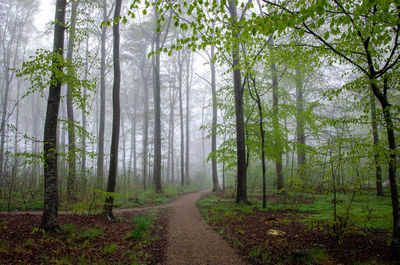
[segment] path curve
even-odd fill
[[[203,195],[211,191],[208,189],[185,195],[168,205],[170,209],[169,218],[167,251],[165,264],[170,265],[234,265],[246,264],[222,238],[207,224],[203,220],[196,206],[196,201],[200,199]]]

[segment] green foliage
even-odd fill
[[[111,197],[116,198],[120,197],[120,194],[113,192],[107,192],[102,190],[96,189],[90,189],[88,193],[92,196],[87,198],[86,199],[72,205],[72,210],[77,213],[98,213],[102,211],[102,206],[104,206],[106,198],[107,198]]]
[[[104,230],[102,228],[96,227],[94,227],[83,231],[79,233],[79,237],[84,239],[93,240],[100,236],[104,234]]]
[[[81,109],[85,109],[87,104],[87,96],[85,96],[81,93],[82,88],[85,87],[89,90],[94,91],[96,86],[96,80],[83,80],[79,79],[78,72],[84,68],[85,61],[81,58],[76,58],[72,61],[65,59],[57,53],[48,51],[43,49],[38,49],[33,57],[32,55],[29,61],[23,62],[22,69],[17,70],[17,77],[27,76],[27,77],[31,83],[31,87],[29,87],[28,92],[22,97],[25,97],[33,92],[40,92],[43,97],[44,95],[44,89],[56,84],[50,84],[50,77],[53,72],[56,78],[53,82],[59,82],[68,84],[71,89],[71,96],[75,104],[77,104]],[[59,70],[64,68],[68,69],[66,71]]]
[[[212,195],[212,196],[202,199],[197,202],[198,205],[201,210],[202,215],[206,218],[207,222],[214,224],[221,222],[225,220],[234,219],[240,219],[244,215],[250,214],[254,211],[255,205],[250,205],[241,203],[239,204],[235,203],[230,200],[221,199],[217,197]],[[241,230],[237,232],[241,233]]]
[[[111,243],[113,244],[106,245],[103,250],[103,253],[107,255],[111,255],[112,254],[118,249],[118,245],[115,243]]]
[[[185,192],[189,192],[191,191],[198,190],[200,186],[191,184],[193,185],[187,185],[183,186],[179,185],[169,185],[164,187],[162,193],[157,193],[152,187],[144,191],[142,190],[136,190],[128,191],[125,196],[118,196],[114,202],[114,206],[120,208],[124,208],[137,207],[143,205],[149,205],[169,203],[180,195]]]
[[[148,216],[142,215],[138,215],[133,218],[132,221],[135,225],[135,229],[134,230],[129,232],[125,235],[124,239],[130,239],[139,240],[143,239],[149,228],[152,224],[153,222],[153,218]]]
[[[76,231],[75,225],[71,223],[69,223],[64,225],[63,225],[60,227],[62,231],[63,231],[68,234],[72,234],[73,233]]]

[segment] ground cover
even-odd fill
[[[28,214],[18,215],[0,214],[0,264],[122,264],[162,264],[166,246],[167,225],[166,210],[151,210],[144,212],[131,212],[118,215],[116,220],[110,221],[100,215],[59,215],[60,231],[56,234],[47,234],[38,228],[41,216]]]
[[[229,193],[222,193],[204,198],[198,202],[199,209],[207,222],[242,255],[246,257],[248,262],[254,264],[291,264],[303,261],[307,264],[392,264],[388,242],[390,235],[391,220],[390,209],[390,197],[378,198],[369,194],[359,194],[353,197],[349,194],[340,196],[337,200],[337,218],[335,223],[333,219],[333,204],[331,195],[269,195],[267,199],[267,208],[262,210],[260,202],[260,195],[250,196],[251,205],[236,204]]]

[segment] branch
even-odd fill
[[[251,4],[252,0],[248,0],[248,1],[245,6],[240,18],[239,22],[241,22],[243,19],[245,14],[249,8],[250,4]]]
[[[326,45],[329,49],[344,59],[355,66],[363,72],[369,76],[369,74],[367,70],[365,69],[360,65],[341,52],[339,51],[334,47],[318,34],[311,30],[305,22],[302,22],[302,24],[307,30],[306,32],[309,34],[313,35],[315,37],[321,42]]]
[[[297,14],[299,12],[295,12],[288,9],[278,4],[271,2],[267,0],[262,0],[263,2],[273,6],[276,7],[277,7],[293,15],[293,14]]]
[[[210,85],[212,85],[208,80],[201,76],[197,73],[195,73],[197,76],[206,82]]]
[[[390,62],[392,59],[399,45],[398,38],[399,40],[399,34],[400,24],[397,28],[396,32],[394,45],[390,55],[386,63],[382,69],[378,71],[377,72],[377,77],[381,76],[382,75],[389,70],[399,61],[400,57],[400,54],[390,65]]]

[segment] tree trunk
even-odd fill
[[[216,136],[217,132],[216,131],[218,110],[217,109],[216,85],[216,72],[214,60],[215,52],[215,47],[213,44],[211,47],[210,63],[211,73],[211,81],[212,103],[212,117],[211,140],[211,150],[212,152],[216,152],[217,148],[216,146],[217,142]],[[215,157],[213,155],[212,160],[212,178],[213,186],[212,191],[215,192],[219,190],[219,184],[217,166],[217,161]]]
[[[86,129],[87,125],[86,114],[84,107],[81,111],[82,121],[82,126],[84,133],[82,136],[82,140],[81,165],[81,178],[83,182],[83,194],[86,194],[86,188],[87,184],[86,177]],[[86,50],[85,67],[85,71],[84,78],[86,81],[88,77],[89,65],[89,36],[87,36],[86,41]],[[83,92],[83,97],[87,97],[87,89],[85,85]]]
[[[174,118],[175,98],[175,85],[174,81],[170,80],[169,85],[169,100],[170,104],[169,109],[169,120],[168,141],[168,147],[167,168],[167,182],[169,183],[173,182],[173,172],[170,170],[173,166],[171,162],[172,161],[173,145],[174,124]]]
[[[255,96],[252,93],[250,87],[249,90],[250,94],[252,98],[256,101],[258,110],[259,118],[259,126],[261,137],[261,153],[262,173],[262,191],[263,195],[262,202],[262,208],[266,209],[266,175],[265,154],[265,132],[263,126],[263,114],[261,98],[260,97],[256,86],[255,79],[250,76],[252,80],[252,84]]]
[[[56,133],[57,131],[57,121],[59,109],[62,83],[57,77],[61,75],[57,72],[62,72],[62,62],[55,60],[54,59],[52,69],[54,69],[51,75],[49,92],[44,131],[44,187],[44,208],[40,227],[46,231],[55,231],[58,227],[58,207],[57,166],[57,145],[56,147],[57,139]],[[66,0],[57,0],[56,4],[55,17],[53,52],[59,55],[59,61],[63,56],[65,24]]]
[[[116,0],[116,3],[114,12],[113,35],[113,63],[114,71],[113,94],[113,111],[112,134],[110,156],[109,176],[108,177],[107,192],[115,193],[116,180],[118,165],[118,151],[120,123],[120,84],[121,74],[120,65],[119,46],[120,42],[119,23],[115,23],[115,20],[119,19],[121,7],[122,0]],[[104,205],[105,215],[110,219],[114,219],[114,216],[112,212],[113,204],[113,196],[108,196],[105,201],[105,207]]]
[[[8,101],[8,97],[10,86],[10,82],[8,66],[6,70],[5,83],[5,90],[3,95],[2,109],[1,130],[0,154],[0,184],[4,185],[4,187],[6,186],[3,174],[4,156],[4,152],[6,139],[6,135],[5,132],[7,127],[6,124],[7,113]]]
[[[147,174],[148,160],[148,133],[149,121],[148,123],[149,115],[149,96],[147,78],[144,74],[144,62],[145,58],[143,58],[143,62],[141,74],[142,78],[144,93],[144,110],[143,131],[143,144],[142,142],[143,148],[143,164],[142,168],[143,172],[143,187],[145,191],[147,187],[146,183],[148,172]]]
[[[277,68],[274,62],[271,66],[272,76],[273,99],[273,126],[275,146],[275,160],[277,180],[277,189],[279,190],[283,189],[284,185],[284,181],[282,167],[282,155],[280,138],[279,134],[280,132],[279,119],[278,114],[279,116],[279,104],[278,87],[278,83]]]
[[[160,33],[155,29],[155,50],[156,52],[154,60],[153,69],[153,79],[154,85],[153,83],[154,95],[153,93],[154,101],[154,120],[155,123],[154,128],[154,154],[153,177],[153,181],[155,185],[155,189],[158,194],[162,191],[161,182],[161,101],[160,94],[161,90],[160,77],[160,55],[159,51],[160,47]],[[155,10],[155,19],[157,23],[159,17],[159,13]]]
[[[121,190],[123,191],[123,195],[125,199],[126,193],[126,139],[125,128],[124,117],[125,116],[121,115],[120,120],[120,127],[122,139],[122,183],[120,183]]]
[[[232,59],[233,79],[235,102],[236,126],[236,133],[237,155],[237,190],[236,203],[249,201],[247,197],[246,174],[246,157],[245,138],[244,125],[243,102],[243,88],[241,84],[241,74],[239,62],[240,60],[239,47],[239,43],[240,39],[239,32],[233,28]],[[235,1],[231,0],[229,2],[229,10],[231,18],[233,22],[233,26],[234,28],[237,21],[237,7]]]
[[[8,209],[9,213],[10,212],[12,203],[12,197],[14,185],[16,179],[18,166],[17,151],[18,153],[18,135],[19,134],[15,133],[14,138],[14,158],[10,183],[9,188]],[[20,106],[19,103],[16,107],[16,114],[15,127],[16,131],[18,131],[19,125],[19,118]],[[17,95],[16,99],[19,100],[20,94],[21,79],[17,79]]]
[[[182,88],[182,81],[183,61],[183,55],[182,51],[178,51],[178,74],[179,88],[178,92],[179,102],[180,120],[180,124],[181,144],[181,155],[180,153],[181,161],[181,168],[180,166],[181,172],[181,185],[183,186],[185,182],[184,161],[184,132],[183,113],[183,109]]]
[[[296,104],[297,108],[296,127],[297,151],[298,169],[298,173],[303,184],[305,188],[307,185],[306,158],[305,147],[306,141],[304,127],[304,120],[303,116],[304,116],[303,84],[304,84],[303,79],[303,73],[302,75],[299,65],[296,70],[296,78],[295,76],[296,84]]]
[[[133,176],[134,180],[138,181],[137,168],[137,157],[136,140],[136,136],[137,116],[137,110],[138,98],[137,92],[135,87],[134,100],[134,106],[132,123],[131,138],[132,145],[133,153]]]
[[[173,100],[171,110],[171,146],[170,144],[171,152],[171,182],[174,183],[175,181],[175,158],[174,147],[175,133],[174,135],[175,129],[174,131],[175,125],[175,119],[174,115],[175,111],[175,98],[176,100],[175,91],[175,82],[174,80],[173,87]]]
[[[370,102],[371,114],[371,124],[373,137],[374,151],[374,159],[376,175],[376,182],[377,196],[384,196],[383,188],[382,183],[382,171],[379,160],[380,155],[379,154],[379,136],[377,123],[376,110],[375,100],[374,95],[372,90],[372,88],[370,92],[370,96],[371,104]]]
[[[394,130],[394,126],[390,111],[390,106],[388,101],[386,92],[388,88],[387,80],[384,80],[384,93],[380,92],[378,88],[373,77],[370,81],[371,83],[371,88],[374,94],[378,99],[381,105],[383,112],[386,125],[387,134],[389,151],[389,168],[388,168],[392,206],[393,226],[391,246],[392,254],[397,260],[400,256],[400,212],[398,190],[397,186],[396,173],[396,146]]]
[[[185,164],[186,184],[188,185],[190,184],[189,171],[189,155],[190,150],[189,146],[190,140],[190,107],[189,109],[190,103],[189,101],[190,97],[191,77],[191,73],[193,68],[192,65],[192,59],[191,61],[192,53],[191,55],[189,51],[187,55],[186,65],[187,69],[186,82],[186,151]]]
[[[76,181],[76,159],[75,152],[76,148],[75,141],[74,114],[72,98],[72,89],[69,83],[67,89],[67,105],[68,127],[68,166],[67,189],[67,201],[70,202],[76,200],[72,197],[74,196]],[[73,58],[73,54],[75,39],[75,35],[76,19],[79,2],[73,0],[71,10],[71,16],[69,36],[67,51],[67,61],[72,62]],[[74,70],[70,67],[68,70],[68,76],[74,75]]]
[[[98,146],[97,169],[97,174],[96,185],[99,190],[103,187],[104,175],[104,147],[105,125],[105,83],[106,73],[105,69],[106,65],[105,66],[106,54],[106,42],[107,26],[103,26],[101,32],[101,60],[100,65],[101,63],[100,76],[100,120],[98,138]],[[107,1],[103,0],[103,21],[107,21],[108,17],[107,14]]]

